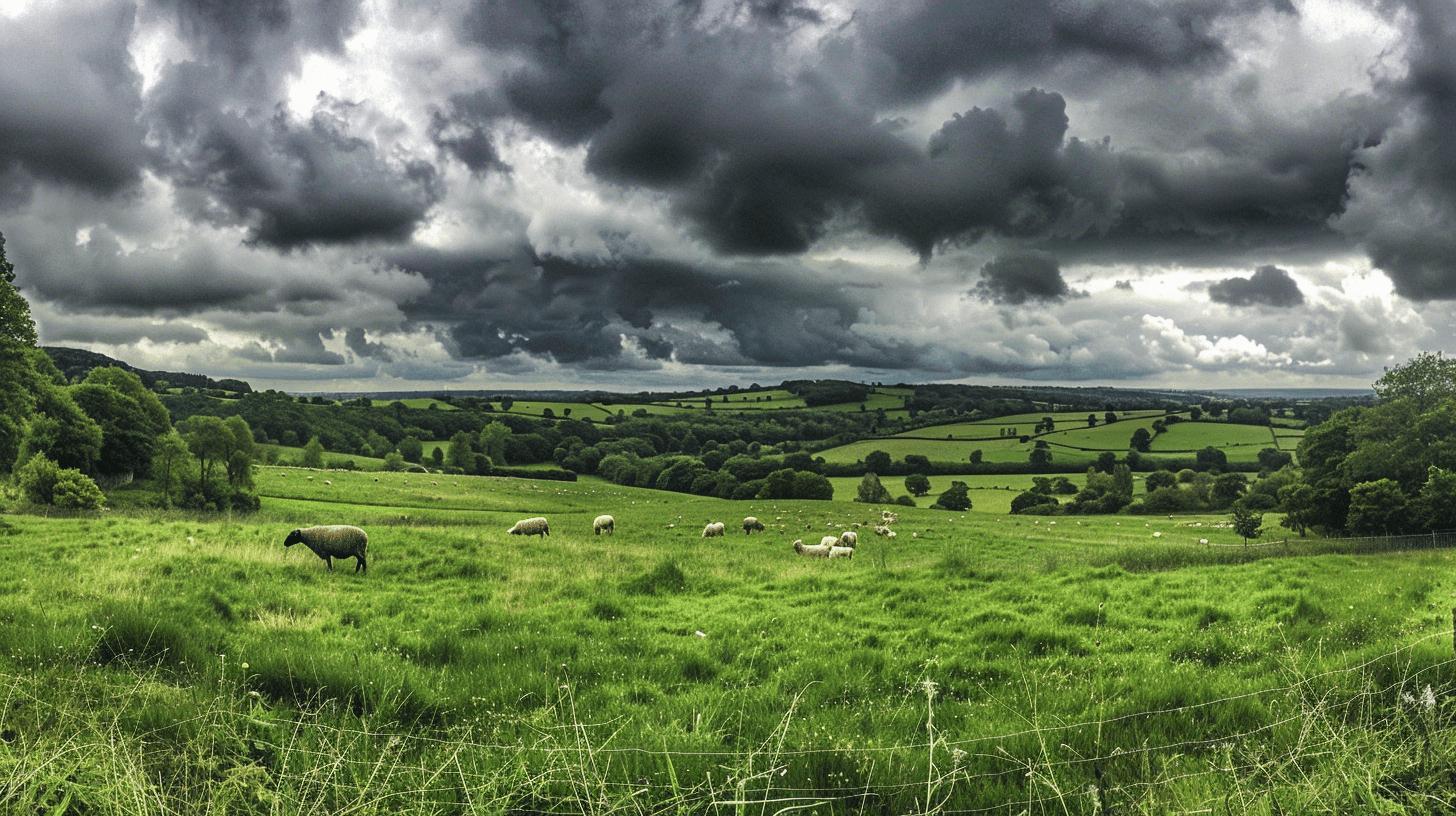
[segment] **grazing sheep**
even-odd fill
[[[804,545],[802,540],[796,540],[793,544],[795,552],[803,556],[810,557],[828,557],[831,547],[827,545]]]
[[[745,534],[750,534],[754,532],[763,532],[765,528],[764,524],[756,517],[749,516],[744,518],[742,524],[742,529]]]
[[[852,558],[855,552],[854,548],[850,547],[833,546],[830,549],[827,557],[831,559],[840,558]]]
[[[876,525],[874,529],[874,533],[879,536],[890,536],[893,532],[889,527],[882,525]]]
[[[614,534],[615,521],[613,516],[604,514],[595,518],[593,524],[594,535],[606,534],[610,535]]]
[[[725,535],[726,528],[724,522],[712,522],[705,525],[701,536],[702,538],[721,537]]]
[[[849,548],[853,548],[857,546],[857,532],[851,530],[842,532],[839,538],[839,546]]]
[[[898,522],[898,514],[890,511],[882,511],[881,521],[885,525],[889,525]]]
[[[838,536],[827,535],[822,537],[819,546],[832,547],[837,545],[840,540]]]
[[[1198,543],[1201,545],[1207,545],[1209,544],[1209,540],[1205,538],[1200,538]]]
[[[283,543],[286,548],[298,544],[303,544],[325,561],[329,572],[333,572],[332,559],[351,557],[356,559],[356,573],[367,572],[366,552],[368,537],[364,530],[351,525],[327,525],[296,529],[290,532]]]
[[[543,517],[535,517],[517,521],[508,531],[509,534],[518,535],[537,535],[543,538],[549,534],[549,525],[547,519]]]
[[[897,535],[896,531],[890,530],[886,534],[886,538],[894,539]]]
[[[325,479],[323,482],[324,485],[331,486],[333,484],[331,480]]]

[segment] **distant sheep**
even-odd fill
[[[534,517],[518,521],[508,530],[508,534],[519,535],[536,535],[543,538],[549,534],[549,524],[547,519],[543,517]]]
[[[852,558],[855,552],[854,548],[850,547],[833,546],[830,549],[827,557],[831,559],[840,558]]]
[[[822,537],[819,546],[832,547],[837,546],[840,539],[838,536],[828,535]]]
[[[831,545],[807,545],[803,544],[802,540],[796,540],[793,544],[795,552],[802,556],[811,557],[819,557],[828,558],[831,549]]]
[[[712,522],[704,526],[702,533],[701,538],[721,537],[725,535],[726,528],[724,522]]]
[[[765,528],[764,524],[756,517],[749,516],[744,518],[742,524],[742,529],[745,534],[750,534],[754,532],[763,532]]]
[[[889,527],[882,525],[876,525],[873,532],[878,536],[890,536],[894,533]]]
[[[857,532],[851,530],[842,532],[838,540],[839,547],[853,548],[857,546]]]
[[[328,571],[333,572],[332,559],[352,557],[356,559],[356,573],[367,572],[366,554],[368,537],[364,530],[354,526],[344,525],[328,525],[296,529],[290,532],[283,543],[286,548],[302,543],[326,562]]]
[[[613,516],[604,514],[599,516],[594,519],[593,524],[594,535],[600,535],[605,534],[610,535],[614,534],[615,520]]]
[[[898,522],[898,514],[887,510],[882,512],[881,519],[883,525],[889,525]]]

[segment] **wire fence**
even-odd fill
[[[268,772],[268,787],[286,813],[377,813],[440,800],[471,802],[466,812],[490,812],[503,802],[532,813],[663,814],[689,812],[844,812],[867,809],[953,814],[1065,812],[1106,813],[1106,800],[1133,801],[1206,776],[1227,789],[1254,774],[1267,782],[1297,765],[1300,773],[1352,749],[1348,730],[1360,710],[1374,727],[1398,727],[1402,717],[1421,716],[1420,690],[1432,684],[1446,697],[1456,656],[1435,660],[1428,649],[1416,660],[1416,650],[1453,632],[1443,629],[1415,637],[1388,651],[1341,667],[1306,673],[1292,666],[1290,682],[1190,703],[1063,722],[1041,722],[1035,712],[1024,712],[1030,727],[997,733],[960,735],[935,729],[935,684],[925,684],[925,739],[880,746],[788,747],[796,715],[792,705],[776,729],[751,746],[733,750],[684,750],[613,744],[622,721],[581,722],[568,685],[553,704],[554,721],[533,724],[526,739],[478,740],[467,729],[439,736],[418,729],[357,727],[330,721],[327,708],[266,721],[270,728],[249,737],[251,749],[278,758]],[[9,687],[0,691],[0,723],[19,703],[50,709],[69,736],[50,762],[129,745],[116,730],[87,741],[81,715],[61,711],[27,688],[22,675],[1,675]],[[1233,721],[1188,738],[1117,744],[1141,732],[1122,727],[1257,700],[1267,703],[1262,721]],[[153,736],[186,725],[222,727],[239,712],[218,708],[131,737],[145,747]],[[828,759],[866,769],[852,785],[818,780]],[[0,782],[0,803],[41,771]],[[689,779],[674,770],[694,761],[699,774]],[[1144,730],[1144,735],[1188,729],[1187,721],[1172,728]]]

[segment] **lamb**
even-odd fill
[[[518,521],[508,530],[508,534],[519,535],[536,535],[542,538],[550,534],[548,520],[543,517],[534,517]]]
[[[827,557],[831,559],[840,558],[852,558],[854,554],[855,550],[851,547],[834,546],[830,548]]]
[[[721,537],[725,535],[725,524],[722,522],[712,522],[705,525],[701,536],[702,538]]]
[[[819,545],[804,545],[801,539],[795,541],[793,545],[795,552],[803,556],[810,557],[829,557],[830,546],[821,544]]]
[[[613,516],[604,514],[597,516],[594,520],[593,525],[594,535],[606,534],[610,535],[614,534],[615,521]]]
[[[745,534],[750,534],[754,532],[763,532],[765,528],[764,524],[756,517],[749,516],[744,518],[742,523],[742,527]]]
[[[839,546],[852,549],[857,546],[857,532],[851,530],[842,532],[838,541]]]
[[[290,532],[284,542],[285,548],[301,543],[325,561],[329,572],[333,572],[332,559],[352,557],[356,559],[356,573],[367,572],[367,561],[366,554],[368,537],[364,530],[351,525],[327,525],[295,529]]]

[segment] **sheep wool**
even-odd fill
[[[851,530],[842,532],[838,542],[839,546],[852,549],[857,546],[857,532]]]
[[[763,532],[765,528],[764,524],[756,517],[749,516],[744,518],[742,523],[742,527],[745,534],[750,534],[754,532]]]
[[[804,545],[801,540],[796,540],[794,543],[795,552],[806,557],[821,557],[828,558],[831,547],[823,545]]]
[[[854,548],[850,547],[832,546],[829,551],[827,557],[831,559],[838,558],[852,558],[854,554]]]
[[[518,521],[508,530],[508,534],[519,535],[536,535],[543,538],[549,534],[549,525],[547,519],[543,517],[534,517]]]
[[[723,522],[712,522],[704,526],[701,538],[720,537],[725,536],[726,527]]]
[[[604,514],[597,516],[594,520],[593,525],[594,535],[600,535],[605,534],[609,535],[614,534],[615,521],[613,516]]]
[[[838,536],[826,535],[821,538],[819,546],[829,547],[836,546],[840,540]]]
[[[296,529],[290,532],[283,543],[286,548],[301,543],[325,561],[329,572],[333,572],[332,559],[352,557],[356,559],[356,573],[367,572],[367,552],[368,537],[363,529],[348,525],[325,525]]]

